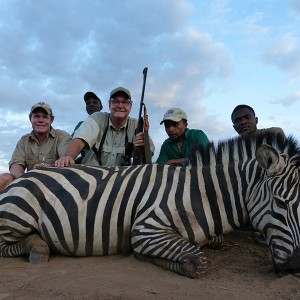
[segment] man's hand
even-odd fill
[[[144,145],[144,133],[142,132],[138,133],[137,133],[134,139],[134,147],[143,147]]]
[[[63,154],[66,156],[62,156],[57,160],[55,162],[55,166],[58,167],[63,167],[75,164],[75,160],[77,156],[78,156],[80,152],[84,147],[86,143],[81,139],[77,138],[73,138],[75,139],[72,139],[68,147],[66,152]]]
[[[72,157],[68,156],[63,156],[65,157],[60,157],[59,159],[55,161],[55,166],[58,167],[64,167],[75,164],[75,160]]]
[[[0,192],[1,192],[15,179],[13,175],[9,173],[4,173],[0,175]]]

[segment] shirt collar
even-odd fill
[[[116,129],[112,123],[110,117],[109,119],[109,126],[113,128],[113,129],[118,131],[122,129],[126,129],[127,123],[129,118],[127,118],[126,122],[124,124],[120,129]]]
[[[50,133],[49,131],[47,138],[49,136],[50,136],[54,138],[55,138],[56,134],[55,130],[51,127]],[[30,138],[37,140],[37,138],[33,130],[32,130],[30,134]]]

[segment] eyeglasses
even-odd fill
[[[123,100],[122,101],[120,100],[115,99],[111,98],[110,101],[111,105],[115,106],[119,106],[117,105],[122,104],[123,106],[127,106],[133,102],[129,99]]]

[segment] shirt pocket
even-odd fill
[[[26,166],[27,170],[31,170],[32,169],[34,165],[38,163],[38,157],[35,155],[26,154],[25,159],[25,168]]]
[[[52,166],[54,166],[55,161],[58,159],[58,155],[54,154],[50,154],[48,153],[46,154],[40,155],[39,158],[39,163],[43,163],[50,164]]]

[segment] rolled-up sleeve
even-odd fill
[[[100,137],[103,133],[103,128],[104,128],[103,124],[107,124],[107,122],[108,114],[99,112],[100,113],[95,113],[89,116],[74,133],[73,139],[77,138],[81,139],[85,141],[87,145],[87,149],[91,149],[94,145],[98,145],[99,143]]]

